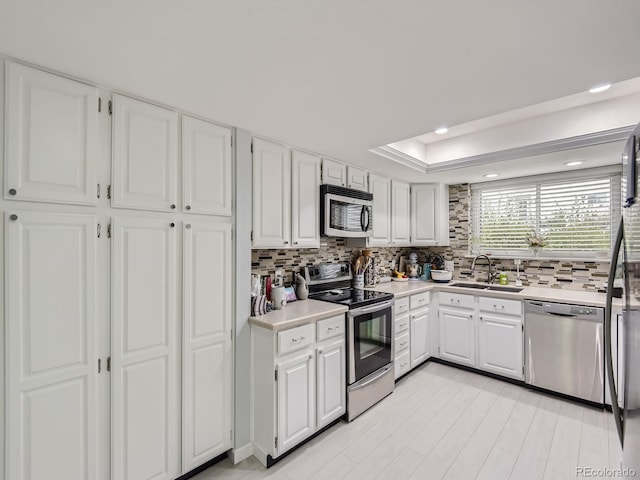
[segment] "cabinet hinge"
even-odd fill
[[[107,188],[107,199],[111,199],[111,185],[108,185]]]
[[[233,329],[231,329],[230,332],[230,337],[233,342]]]
[[[107,238],[111,238],[111,225],[110,222],[107,226]]]
[[[438,354],[440,354],[440,346],[438,346]]]
[[[111,115],[112,115],[113,109],[113,105],[111,100],[109,100],[108,103],[108,114]]]
[[[277,381],[278,381],[278,373],[277,368],[274,372],[274,380]]]
[[[232,228],[231,230],[231,240],[233,240],[234,236],[234,232]]]
[[[234,431],[230,430],[230,441],[234,440],[233,439],[233,432]]]
[[[521,325],[521,330],[524,331],[524,324]]]
[[[277,449],[278,447],[278,437],[276,436],[274,440],[274,448]]]
[[[107,359],[107,371],[110,372],[111,370],[111,359],[109,356]]]
[[[525,373],[525,368],[523,364],[522,371],[523,376]]]
[[[101,186],[98,182],[97,187],[97,198],[100,199],[101,195]]]
[[[98,359],[98,374],[101,373],[101,359]]]
[[[100,238],[101,236],[101,224],[97,224],[97,238]]]
[[[230,144],[232,148],[233,146],[233,136],[231,136],[230,139]]]
[[[252,154],[254,153],[253,144],[253,140],[251,143],[250,150]]]
[[[254,238],[253,237],[253,231],[251,231],[250,238],[252,242]]]
[[[100,96],[98,99],[98,111],[100,114],[101,110],[102,100]]]

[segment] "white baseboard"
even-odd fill
[[[244,445],[231,451],[229,455],[234,465],[237,464],[253,455],[253,447],[252,443],[248,443]]]

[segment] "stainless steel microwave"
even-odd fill
[[[372,205],[373,195],[367,192],[331,185],[321,185],[320,211],[321,225],[321,235],[337,237],[366,237],[371,234],[372,226]]]

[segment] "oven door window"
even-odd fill
[[[391,362],[392,345],[391,324],[391,307],[378,312],[362,315],[354,318],[354,359],[355,365],[356,381],[361,379]]]

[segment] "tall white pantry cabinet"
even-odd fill
[[[5,347],[4,469],[1,480],[172,480],[232,448],[232,422],[232,130],[154,105],[6,60],[4,64],[4,168],[3,172]]]

